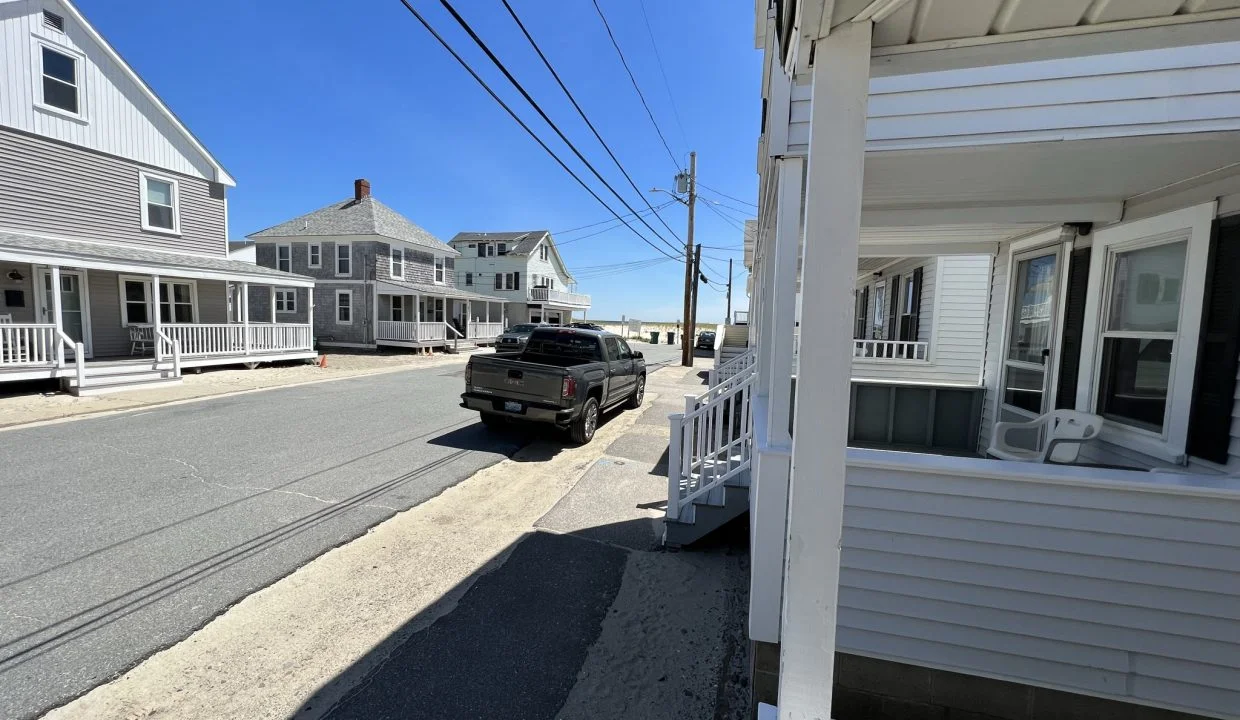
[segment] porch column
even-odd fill
[[[64,346],[61,337],[63,327],[60,266],[52,265],[50,269],[50,277],[52,288],[52,314],[56,332],[54,340],[56,351],[57,367],[63,367],[65,360]],[[40,280],[36,273],[34,278],[36,282]]]
[[[755,417],[755,464],[752,470],[751,545],[752,556],[749,625],[751,639],[773,643],[780,640],[780,618],[792,443],[788,422],[791,405],[792,348],[795,319],[797,259],[799,248],[804,159],[788,158],[777,161],[775,172],[778,183],[774,227],[769,233],[761,262],[758,391],[766,397],[755,406],[755,412],[766,412],[765,417]]]
[[[251,354],[251,340],[249,310],[249,287],[248,282],[241,283],[241,307],[243,331],[243,341],[244,353],[247,355]]]
[[[816,310],[802,318],[800,348],[801,366],[815,369],[798,377],[789,497],[787,556],[784,586],[778,716],[783,720],[830,716],[834,667],[851,362],[849,343],[860,230],[872,22],[844,23],[815,44],[808,165],[802,305]]]
[[[162,343],[160,335],[162,329],[161,314],[161,284],[159,275],[155,274],[151,276],[153,305],[152,322],[152,337],[155,361],[157,362],[162,361]]]
[[[378,290],[377,285],[371,285],[372,299],[371,332],[371,339],[377,343],[378,335],[379,309]]]
[[[277,320],[276,295],[276,287],[272,285],[268,287],[269,291],[270,322],[274,325]]]
[[[309,326],[310,344],[312,350],[314,347],[314,287],[310,287],[305,289],[307,290],[307,323]]]

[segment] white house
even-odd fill
[[[459,289],[502,298],[506,301],[506,315],[508,323],[537,322],[564,324],[571,322],[574,312],[586,313],[591,305],[590,296],[574,292],[575,282],[558,251],[550,232],[545,230],[511,232],[460,232],[448,243],[461,254],[456,261],[456,284]]]
[[[272,306],[247,313],[239,298],[249,286],[312,288],[313,279],[229,259],[227,238],[228,188],[236,186],[232,176],[93,27],[73,4],[65,0],[14,0],[0,6],[0,163],[0,380],[57,379],[73,393],[90,394],[179,382],[182,367],[313,358],[311,324],[279,321]]]
[[[1001,718],[1240,718],[1240,409],[1236,399],[1240,306],[1233,289],[1240,258],[1240,2],[1007,1],[1003,2],[758,0],[755,42],[764,51],[758,228],[746,238],[752,273],[750,349],[673,423],[668,515],[674,532],[747,506],[753,543],[749,637],[755,644],[754,695],[784,718],[954,716]],[[990,261],[980,407],[970,453],[941,454],[848,447],[857,416],[856,383],[857,282],[870,259],[980,256]],[[986,459],[996,434],[1059,408],[1101,418],[1102,426],[1067,466]],[[948,412],[932,399],[916,431],[958,431],[963,405]],[[1053,431],[1038,425],[1022,441],[1041,450]],[[889,410],[896,432],[910,415],[894,403]]]

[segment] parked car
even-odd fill
[[[523,349],[531,333],[539,327],[543,327],[544,323],[526,323],[512,326],[496,338],[495,347],[496,352],[517,352]]]
[[[567,429],[576,443],[588,443],[594,435],[601,415],[609,409],[623,405],[629,408],[639,408],[645,395],[646,369],[643,353],[632,350],[624,339],[610,333],[570,328],[537,328],[529,335],[525,349],[517,356],[479,355],[472,356],[467,365],[461,406],[479,412],[483,423],[493,427],[510,420],[550,424]]]
[[[574,322],[568,324],[567,327],[578,329],[582,329],[598,331],[605,331],[604,327],[597,324],[585,322]]]
[[[695,346],[696,348],[701,349],[714,350],[716,339],[716,331],[704,331],[699,333]]]

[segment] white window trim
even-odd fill
[[[1095,413],[1101,382],[1101,358],[1104,287],[1114,253],[1185,240],[1187,244],[1176,344],[1170,371],[1166,414],[1162,434],[1113,422],[1105,423],[1100,437],[1105,441],[1173,463],[1182,463],[1186,460],[1188,427],[1195,378],[1204,291],[1212,223],[1216,213],[1216,202],[1212,202],[1099,230],[1094,233],[1080,365],[1081,382],[1077,394],[1077,408]]]
[[[403,296],[397,295],[391,295],[389,303],[389,319],[394,322],[405,322],[407,314],[404,304]],[[401,318],[398,320],[396,317],[396,312],[399,304]]]
[[[288,272],[292,271],[292,244],[278,244],[275,246],[276,258],[276,265],[275,269],[279,271]],[[280,251],[282,248],[288,251],[288,269],[286,270],[280,267]]]
[[[465,276],[464,285],[472,287],[474,284],[474,273],[470,272],[466,272]]]
[[[404,279],[404,260],[403,249],[394,247],[389,251],[389,273],[391,277],[398,279]],[[400,273],[397,272],[397,264],[399,263]]]
[[[435,257],[433,263],[433,283],[437,285],[442,285],[446,284],[446,259],[441,257]]]
[[[333,249],[333,268],[336,277],[350,277],[352,274],[352,264],[351,243],[337,243]],[[340,261],[341,259],[339,254],[342,247],[348,249],[348,262],[349,268],[347,272],[340,272]]]
[[[139,170],[141,227],[145,231],[177,236],[181,235],[179,216],[180,205],[179,200],[179,181],[174,177]],[[150,225],[148,221],[147,207],[148,201],[148,180],[170,183],[172,192],[173,229],[168,229]]]
[[[340,325],[352,325],[356,308],[353,302],[353,294],[351,290],[336,290],[335,295],[334,314],[335,324]],[[339,310],[341,309],[340,300],[342,296],[348,297],[349,317],[347,321],[341,321]]]
[[[321,268],[322,262],[322,249],[320,243],[308,243],[307,248],[307,267],[315,269]],[[316,252],[318,256],[318,260],[316,263],[313,259]]]
[[[32,67],[34,82],[32,86],[33,104],[37,110],[48,113],[83,124],[89,124],[86,87],[86,56],[76,50],[38,35],[33,35],[32,52]],[[75,62],[75,75],[78,105],[78,112],[74,113],[48,104],[43,101],[43,72],[42,51],[43,47],[72,58]],[[40,19],[39,28],[43,27]]]
[[[125,285],[126,281],[142,283],[145,291],[145,300],[151,321],[141,325],[152,325],[158,309],[152,288],[152,277],[135,275],[117,275],[118,284],[121,327],[129,327],[131,323],[128,319],[128,305],[125,294]],[[160,277],[160,283],[190,285],[191,295],[192,323],[197,324],[199,320],[199,301],[197,289],[197,281],[191,278],[169,277]],[[177,324],[171,321],[163,324]]]
[[[296,289],[290,288],[276,288],[275,291],[277,295],[276,300],[276,312],[279,314],[292,314],[297,312],[297,293]],[[284,309],[280,308],[281,294],[284,298]]]

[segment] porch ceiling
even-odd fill
[[[863,224],[866,228],[988,224],[1006,225],[1055,223],[1077,221],[1111,222],[1122,217],[1124,200],[1158,190],[1180,187],[1185,189],[1240,172],[1240,132],[1146,136],[902,151],[870,152],[866,154],[863,199]]]

